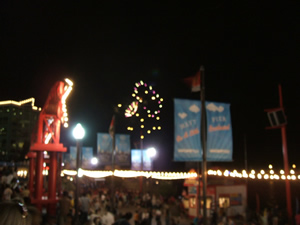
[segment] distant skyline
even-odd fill
[[[194,75],[202,64],[205,68],[206,80],[206,99],[212,101],[230,103],[233,131],[233,163],[213,163],[213,166],[223,166],[243,168],[244,164],[245,136],[246,142],[248,168],[267,167],[270,162],[278,169],[283,167],[280,130],[264,130],[267,122],[264,109],[279,107],[278,84],[282,83],[283,99],[288,122],[287,129],[289,163],[299,164],[299,128],[300,100],[298,72],[300,45],[298,39],[300,32],[297,2],[267,3],[256,2],[224,3],[219,4],[194,2],[165,4],[122,2],[116,3],[42,2],[33,5],[21,2],[16,5],[8,1],[1,1],[0,8],[2,33],[1,37],[0,86],[0,101],[9,99],[20,100],[32,97],[36,98],[36,106],[43,107],[50,89],[54,83],[67,77],[74,81],[74,89],[68,100],[68,107],[70,122],[69,130],[63,130],[61,139],[66,146],[74,144],[70,130],[78,121],[86,127],[88,133],[83,145],[96,147],[96,132],[107,132],[115,107],[119,103],[126,104],[131,98],[134,83],[140,80],[151,83],[164,99],[164,104],[161,117],[162,125],[161,133],[145,139],[145,143],[156,143],[160,154],[155,164],[157,170],[169,170],[183,165],[173,161],[173,138],[173,98],[199,99],[199,93],[191,93],[182,79]],[[126,132],[126,118],[119,116],[117,132]],[[131,140],[138,141],[138,136],[134,135]]]

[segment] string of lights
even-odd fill
[[[142,176],[148,178],[167,180],[169,180],[195,178],[199,175],[194,172],[163,172],[143,171],[121,170],[110,171],[92,170],[86,170],[80,169],[80,176],[84,176],[92,178],[103,178],[114,175],[114,176],[124,178],[132,178]],[[270,180],[286,180],[284,179],[293,180],[300,180],[300,174],[296,174],[295,170],[291,169],[290,174],[286,175],[283,169],[276,172],[272,169],[267,171],[263,170],[256,171],[252,169],[249,173],[244,170],[240,172],[236,170],[231,171],[227,170],[222,171],[220,170],[208,170],[208,176],[215,176],[222,177],[247,179]],[[61,172],[61,176],[77,176],[77,170],[64,170]],[[20,169],[22,170],[18,170],[17,175],[20,177],[27,177],[28,171],[24,168]],[[44,168],[43,175],[48,175],[47,168]]]
[[[125,178],[132,178],[142,176],[155,179],[168,180],[196,178],[199,176],[196,172],[164,172],[142,171],[125,170],[105,171],[98,171],[84,170],[82,169],[81,175],[86,176],[92,178],[102,178],[113,175],[118,177]],[[222,171],[220,170],[213,170],[211,169],[207,171],[208,175],[212,177],[215,176],[222,177],[247,179],[270,180],[286,180],[284,179],[293,180],[300,180],[300,174],[296,174],[295,170],[290,170],[290,174],[285,175],[284,170],[279,170],[279,173],[277,173],[271,169],[267,171],[261,170],[258,171],[252,170],[249,173],[244,170],[240,172],[236,170],[231,171],[227,170]],[[63,170],[61,175],[74,176],[78,173],[74,170]]]
[[[13,104],[11,105],[21,106],[25,104],[27,104],[31,102],[32,110],[36,110],[41,111],[41,107],[39,107],[35,106],[35,98],[28,98],[30,99],[26,99],[21,101],[8,100],[4,101],[0,101],[0,105],[9,105]]]

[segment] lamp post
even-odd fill
[[[157,152],[155,148],[153,147],[152,147],[145,149],[146,150],[141,149],[141,169],[143,172],[145,168],[144,167],[144,152],[146,153],[146,157],[147,163],[150,159],[150,164],[152,164],[152,158],[154,158],[155,157]],[[140,180],[140,192],[143,193],[143,178],[141,175]],[[150,168],[152,169],[152,165]]]
[[[154,157],[155,159],[157,155],[157,151],[156,148],[152,147],[150,147],[149,149],[148,147],[147,153],[151,160],[151,162],[152,166],[150,167],[153,167],[153,163]],[[150,189],[152,189],[153,180],[151,179],[149,183],[150,183]]]
[[[78,123],[73,130],[73,136],[76,140],[76,148],[77,152],[76,163],[76,168],[77,174],[76,183],[75,202],[75,219],[73,224],[79,224],[78,218],[79,208],[79,182],[80,170],[81,154],[80,141],[85,135],[85,131],[81,124],[79,123]]]

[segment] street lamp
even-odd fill
[[[143,172],[145,168],[144,167],[144,161],[145,161],[144,157],[144,153],[145,151],[145,155],[147,162],[151,163],[150,164],[150,167],[149,167],[152,171],[152,160],[156,155],[157,152],[155,148],[153,147],[152,147],[145,149],[146,150],[141,149],[141,169]],[[143,190],[143,178],[141,175],[140,180],[140,191],[142,194]]]
[[[80,141],[85,135],[85,131],[81,124],[79,123],[78,123],[73,130],[73,136],[76,140],[76,148],[77,152],[76,163],[76,169],[77,173],[76,184],[75,203],[75,217],[74,224],[78,224],[79,204],[78,197],[79,199],[79,177],[81,173],[80,174],[81,150],[80,145]]]
[[[80,140],[84,138],[83,137],[85,136],[85,131],[81,124],[79,123],[78,123],[73,130],[73,136],[76,140]]]
[[[153,170],[153,161],[156,157],[157,156],[157,152],[156,148],[152,147],[151,147],[147,149],[146,152],[147,156],[149,159],[150,160],[151,170]],[[148,186],[148,190],[150,187],[150,191],[152,188],[153,180],[150,178],[147,185],[151,185],[150,186]]]
[[[147,150],[147,155],[151,158],[155,157],[157,153],[156,149],[153,147],[149,148]]]
[[[93,165],[97,165],[98,163],[98,159],[95,157],[94,156],[91,160],[91,164]]]

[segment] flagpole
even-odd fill
[[[201,81],[200,82],[201,88],[200,92],[201,106],[201,140],[203,152],[202,159],[202,172],[203,192],[203,225],[207,225],[207,212],[206,203],[207,175],[207,171],[206,152],[206,138],[207,134],[206,123],[206,118],[205,99],[205,83],[204,66],[200,66],[200,77]],[[201,200],[198,205],[201,206]]]
[[[144,171],[143,162],[144,164],[143,160],[144,162],[143,155],[143,138],[142,140],[143,133],[141,128],[140,135],[140,143],[141,159],[141,171]],[[139,177],[140,187],[140,193],[143,197],[143,191],[144,193],[143,186],[143,176],[141,176]]]
[[[112,170],[114,174],[115,170],[115,132],[113,133],[112,142],[112,149],[113,147],[112,152]],[[114,175],[113,173],[112,180],[112,209],[115,210],[115,200],[114,202],[115,193],[113,192],[115,192],[114,188],[115,190],[114,185]],[[113,212],[115,212],[114,210]]]
[[[112,120],[110,127],[110,129],[109,131],[112,138],[112,170],[113,174],[111,182],[111,200],[112,212],[115,212],[115,192],[114,194],[115,190],[114,180],[115,162],[115,125],[116,119],[114,114]]]

